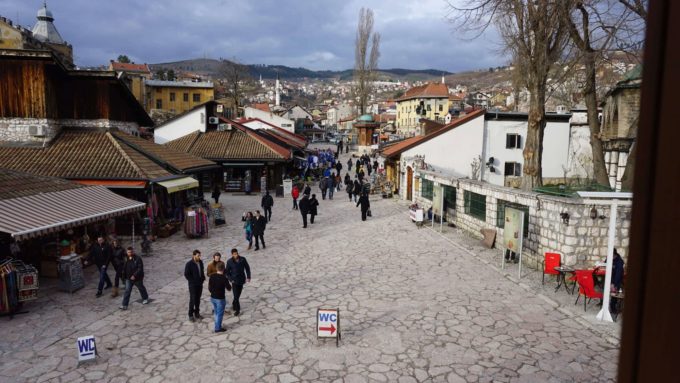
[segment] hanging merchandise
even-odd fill
[[[204,207],[193,207],[191,208],[185,209],[184,230],[185,234],[190,238],[195,238],[202,237],[208,234],[208,229],[209,221],[207,211]]]
[[[26,301],[37,299],[38,293],[38,275],[37,271],[34,267],[19,260],[10,259],[0,263],[0,315],[7,315],[11,316],[22,313],[18,311],[21,304]]]

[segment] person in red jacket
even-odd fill
[[[297,200],[299,196],[300,192],[297,185],[294,185],[292,189],[293,206],[294,211],[295,210],[298,210],[298,207]]]

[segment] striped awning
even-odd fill
[[[118,216],[125,215],[145,208],[146,204],[126,198],[112,192],[103,186],[92,186],[54,192],[43,193],[24,197],[0,200],[0,232],[8,233],[17,240],[23,240],[40,236]]]

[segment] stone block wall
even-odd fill
[[[579,198],[570,198],[554,196],[493,185],[478,181],[464,179],[454,180],[427,174],[422,176],[444,185],[456,187],[456,211],[449,210],[446,219],[475,238],[482,238],[480,230],[484,228],[491,228],[497,231],[496,248],[502,248],[503,228],[497,227],[497,217],[500,200],[527,206],[529,210],[529,221],[523,244],[523,259],[528,266],[535,267],[542,262],[545,252],[556,252],[562,254],[563,264],[589,266],[606,258],[608,235],[609,219],[611,212],[609,205],[603,203],[589,204]],[[621,201],[617,211],[615,246],[625,261],[629,244],[631,205]],[[465,212],[464,201],[465,190],[486,196],[486,219],[482,221]],[[414,200],[426,209],[432,205],[432,201],[422,198],[419,190],[415,190]],[[592,207],[598,210],[597,219],[589,218]],[[561,213],[567,213],[569,217],[568,223],[562,219]]]
[[[115,128],[130,134],[138,135],[139,127],[136,122],[115,121],[106,119],[89,120],[71,119],[64,119],[58,120],[50,119],[28,118],[0,118],[0,142],[6,142],[18,144],[39,145],[49,142],[57,136],[63,127],[88,128],[106,129]],[[31,127],[42,128],[44,133],[39,136],[30,134]]]

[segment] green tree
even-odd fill
[[[127,55],[119,55],[117,59],[118,62],[123,63],[130,63],[131,61]]]

